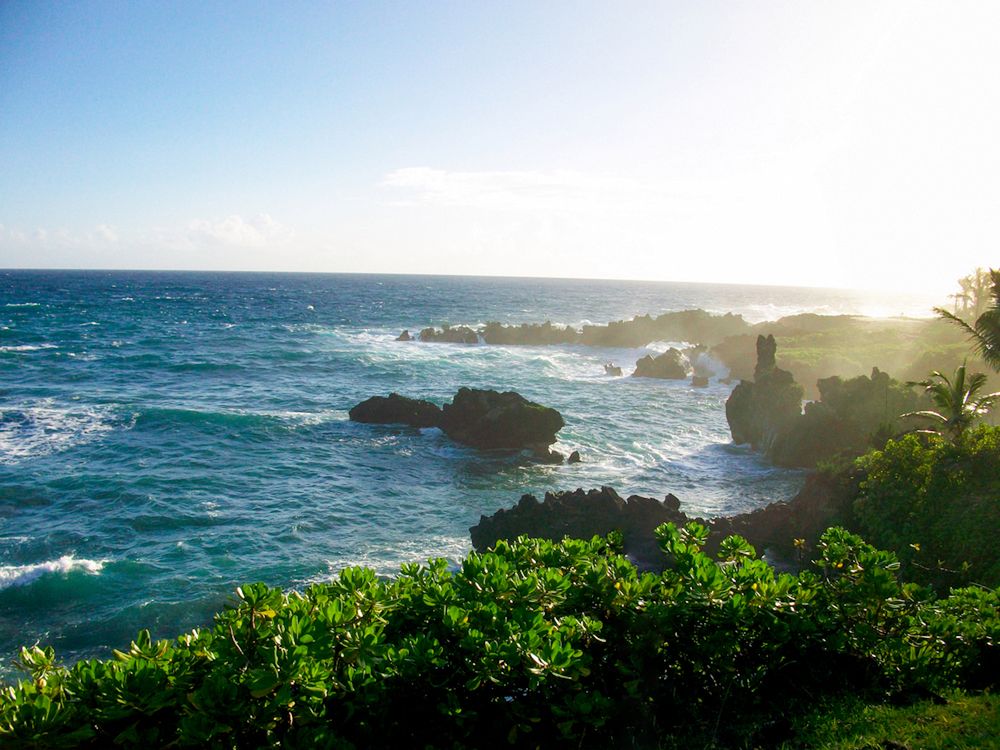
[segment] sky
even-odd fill
[[[1000,2],[517,2],[75,2],[0,0],[0,267],[322,271],[651,279],[946,292],[977,266],[1000,265]]]

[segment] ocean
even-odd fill
[[[723,407],[731,387],[714,380],[708,389],[694,389],[689,382],[607,377],[602,364],[613,359],[629,372],[638,358],[679,342],[657,342],[641,349],[474,346],[394,341],[400,332],[430,325],[541,322],[581,325],[691,308],[740,313],[752,322],[800,312],[927,316],[934,299],[846,291],[679,283],[371,275],[67,271],[0,271],[0,681],[15,679],[9,663],[20,645],[53,645],[66,661],[109,654],[144,627],[164,638],[207,624],[240,583],[256,581],[291,588],[330,578],[345,566],[363,565],[389,576],[404,562],[443,557],[455,562],[470,549],[468,529],[480,516],[514,504],[522,494],[610,485],[621,494],[677,495],[688,514],[711,516],[743,512],[796,494],[803,474],[772,467],[730,440]],[[579,465],[550,466],[458,446],[437,431],[350,423],[346,412],[366,397],[394,392],[443,403],[461,386],[512,390],[562,412],[566,423],[555,449],[582,453]]]

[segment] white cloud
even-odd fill
[[[588,210],[602,206],[650,207],[653,202],[663,197],[662,190],[650,188],[630,179],[589,174],[568,170],[546,171],[451,171],[426,167],[406,167],[389,172],[380,183],[382,187],[400,191],[404,197],[396,204],[409,205],[428,205],[499,210],[564,211]]]
[[[0,224],[0,265],[51,267],[159,267],[161,262],[149,262],[152,257],[164,260],[172,267],[220,267],[219,262],[266,267],[266,254],[287,246],[294,235],[294,231],[264,213],[248,218],[235,214],[223,218],[211,219],[193,219],[184,223],[136,230],[122,230],[106,222],[86,229],[74,230],[58,227],[39,227],[26,231]]]
[[[286,243],[294,235],[293,231],[274,220],[269,214],[262,214],[246,219],[236,214],[220,219],[196,219],[189,222],[183,230],[183,238],[189,243],[196,246],[206,245],[257,248]]]
[[[115,243],[118,241],[119,237],[117,230],[112,226],[105,224],[100,224],[95,229],[96,236],[102,240],[109,243]]]

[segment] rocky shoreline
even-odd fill
[[[514,506],[481,518],[470,530],[473,547],[480,552],[492,547],[499,539],[512,540],[522,535],[558,541],[565,537],[586,539],[619,531],[623,534],[625,552],[640,569],[660,570],[669,562],[657,545],[654,529],[665,522],[681,526],[695,520],[708,527],[710,534],[705,550],[713,554],[726,537],[737,534],[748,540],[757,550],[786,567],[797,567],[800,549],[812,549],[822,532],[832,525],[851,525],[852,480],[815,473],[808,476],[804,486],[794,498],[786,502],[775,502],[749,513],[711,519],[688,516],[681,509],[679,499],[669,493],[663,500],[635,495],[623,499],[612,487],[547,493],[541,501],[528,493]]]
[[[873,367],[896,374],[902,381],[921,379],[931,370],[952,371],[967,353],[963,338],[940,320],[905,318],[870,318],[847,315],[798,314],[752,324],[734,313],[716,314],[698,308],[610,322],[605,325],[585,325],[578,329],[549,322],[508,325],[492,322],[477,327],[457,326],[426,327],[415,334],[403,330],[398,341],[468,345],[582,346],[637,349],[655,342],[685,342],[697,346],[734,380],[753,378],[757,336],[774,336],[783,350],[778,366],[790,372],[803,387],[807,398],[818,398],[817,380],[833,376],[851,378],[869,373]],[[698,362],[686,351],[701,384],[708,373],[698,371]]]

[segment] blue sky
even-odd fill
[[[0,267],[87,267],[412,272],[639,278],[946,290],[973,267],[1000,263],[1000,103],[995,78],[1000,66],[1000,6],[987,3],[590,3],[584,2],[370,3],[6,2],[0,3]]]

